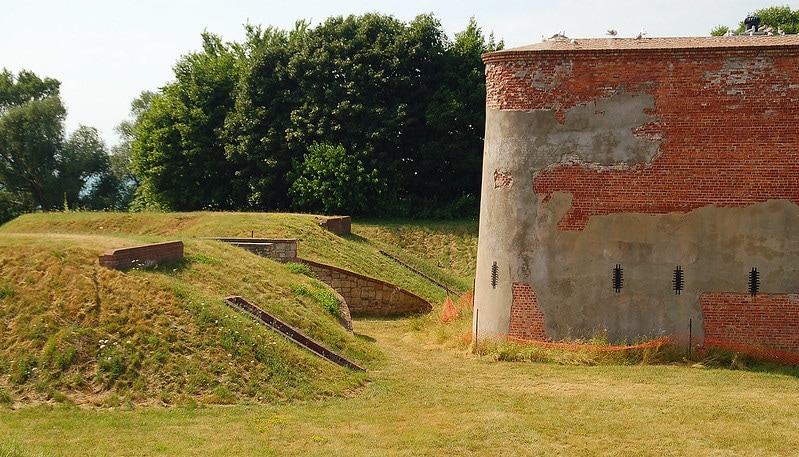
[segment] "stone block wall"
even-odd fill
[[[212,238],[215,240],[226,242],[249,251],[255,254],[281,262],[297,261],[297,239],[278,239],[256,238]]]
[[[297,259],[310,267],[318,279],[334,289],[343,296],[352,316],[395,316],[419,313],[426,313],[432,311],[432,304],[412,293],[389,283],[335,267],[303,259]]]
[[[135,267],[147,267],[165,261],[178,260],[183,258],[184,252],[184,246],[182,241],[169,241],[171,242],[156,243],[124,248],[120,248],[108,251],[99,256],[99,262],[101,266],[111,269],[116,269],[120,270]]]
[[[391,284],[339,268],[303,259],[297,257],[297,239],[213,238],[213,239],[229,243],[259,255],[281,262],[300,262],[308,265],[320,281],[331,287],[340,297],[340,309],[344,317],[342,324],[351,331],[352,327],[350,315],[359,316],[394,316],[430,312],[433,305],[418,296]]]

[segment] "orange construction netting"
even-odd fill
[[[685,348],[687,353],[690,344],[690,353],[699,358],[704,357],[709,350],[717,349],[730,351],[750,356],[756,359],[769,361],[787,365],[799,366],[799,354],[781,349],[764,348],[760,346],[729,341],[717,338],[707,338],[695,335],[691,336],[687,334],[668,335],[636,345],[605,345],[565,343],[526,340],[518,338],[509,337],[508,340],[520,343],[537,345],[542,347],[555,348],[567,350],[587,350],[601,352],[607,352],[654,348],[658,349],[664,347]]]
[[[454,319],[460,318],[460,313],[451,299],[449,295],[447,295],[443,307],[442,313],[440,317],[440,322],[446,323]]]

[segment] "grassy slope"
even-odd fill
[[[771,373],[678,366],[499,363],[490,358],[470,356],[433,343],[425,332],[413,330],[406,320],[360,320],[355,326],[384,350],[387,356],[358,395],[349,398],[333,397],[312,401],[202,408],[126,408],[87,410],[68,407],[22,409],[7,413],[0,421],[0,457],[5,448],[19,456],[152,455],[177,456],[193,455],[214,456],[515,456],[795,456],[799,439],[799,378]]]
[[[346,355],[368,365],[380,357],[373,344],[343,331],[312,297],[294,293],[298,286],[319,287],[312,279],[290,272],[283,266],[222,243],[201,239],[212,236],[299,237],[300,256],[350,269],[400,285],[438,304],[444,297],[443,290],[378,253],[380,249],[391,251],[445,283],[469,284],[433,265],[434,258],[423,259],[391,247],[392,236],[380,237],[372,226],[343,239],[320,228],[314,216],[234,213],[136,214],[87,213],[55,213],[22,216],[0,228],[0,402],[56,401],[111,405],[123,403],[181,403],[188,402],[222,403],[336,395],[361,385],[365,378],[308,355],[224,306],[220,298],[233,294],[245,296]],[[107,249],[169,239],[182,239],[186,245],[186,260],[150,269],[121,272],[107,270],[98,266],[96,257]]]
[[[444,290],[380,254],[380,250],[396,255],[443,284],[452,285],[457,292],[471,291],[475,265],[477,222],[403,224],[399,223],[354,223],[352,235],[341,237],[318,227],[319,217],[310,215],[247,213],[197,213],[56,213],[27,215],[10,222],[0,228],[0,232],[97,234],[113,236],[128,236],[133,233],[139,240],[154,241],[176,238],[183,239],[212,237],[298,238],[300,257],[341,267],[390,282],[407,289],[434,303],[440,303],[445,297]]]
[[[330,390],[308,384],[300,391],[288,389],[296,399],[322,397],[317,401],[274,402],[264,405],[243,404],[222,408],[125,408],[89,410],[66,406],[0,410],[0,456],[69,455],[476,455],[639,455],[643,456],[796,455],[799,432],[799,378],[794,371],[772,372],[704,369],[702,364],[627,365],[574,356],[556,363],[498,363],[502,353],[465,356],[463,334],[469,330],[469,318],[447,325],[426,325],[437,316],[389,321],[365,320],[356,322],[357,338],[343,340],[350,355],[370,365],[370,382],[360,385],[358,396],[338,395],[347,383],[336,368],[322,383]],[[278,266],[229,247],[172,231],[168,235],[186,240],[188,261],[154,271],[134,271],[123,275],[142,296],[124,313],[116,312],[117,320],[143,313],[173,321],[152,324],[163,330],[189,329],[165,341],[176,348],[189,349],[183,339],[194,336],[191,326],[200,326],[208,336],[202,351],[219,351],[218,340],[231,340],[236,331],[258,338],[263,333],[249,328],[228,310],[200,301],[221,287],[236,284],[243,295],[254,293],[298,322],[303,308],[284,288],[304,278],[289,276]],[[444,264],[459,243],[468,244],[472,225],[427,226],[356,224],[354,236],[341,240],[334,250],[316,245],[316,228],[287,216],[284,236],[300,236],[302,256],[337,264],[364,257],[364,270],[386,265],[385,276],[403,276],[402,269],[383,263],[375,249],[389,249],[396,243],[399,254],[418,261],[415,266],[437,272],[436,263]],[[56,300],[75,288],[56,268],[36,274],[39,254],[54,257],[62,264],[96,262],[97,251],[136,240],[164,238],[153,221],[133,239],[119,231],[104,235],[36,235],[27,238],[0,228],[0,266],[4,280],[13,253],[14,262],[26,265],[26,276],[0,283],[2,322],[8,322],[8,296],[17,298],[22,284],[48,282]],[[199,223],[202,215],[177,215],[186,233],[220,229],[221,220]],[[474,262],[452,259],[452,276],[467,281]],[[160,305],[158,310],[145,305],[151,289],[184,306]],[[287,366],[290,372],[303,373],[315,360],[295,354],[288,346],[285,361],[300,356],[300,364]],[[75,234],[92,232],[73,220],[85,214],[63,220]],[[65,314],[92,316],[88,305]],[[255,227],[266,227],[267,221],[250,214]],[[306,329],[329,320],[311,317]],[[279,372],[260,383],[275,385]],[[219,262],[230,262],[242,268],[220,268]],[[119,274],[97,271],[99,284],[106,284],[103,274]],[[27,325],[34,337],[41,326]],[[269,275],[251,275],[261,267]],[[237,373],[229,364],[222,372]],[[255,229],[255,236],[270,236]],[[372,342],[384,352],[376,354]],[[100,304],[108,303],[102,291]],[[271,297],[271,290],[285,298]],[[91,304],[91,292],[83,300]],[[81,267],[81,274],[94,269]]]

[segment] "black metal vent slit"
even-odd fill
[[[622,288],[623,282],[623,270],[620,265],[621,264],[617,264],[613,270],[613,287],[616,293],[619,293]]]
[[[491,269],[491,282],[492,288],[496,289],[498,278],[498,267],[496,262],[493,262]]]
[[[750,293],[752,297],[756,296],[759,291],[760,282],[759,281],[759,273],[757,268],[752,268],[749,273],[749,277],[748,284]]]
[[[683,289],[684,283],[684,274],[681,266],[677,266],[673,273],[673,288],[676,294],[679,295]]]

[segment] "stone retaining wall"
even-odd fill
[[[308,265],[319,280],[327,284],[343,296],[353,316],[394,316],[429,312],[433,309],[430,303],[410,292],[389,283],[335,267],[299,258],[298,261]]]
[[[278,239],[256,238],[212,238],[212,239],[225,242],[236,246],[258,255],[282,262],[297,261],[297,239]]]

